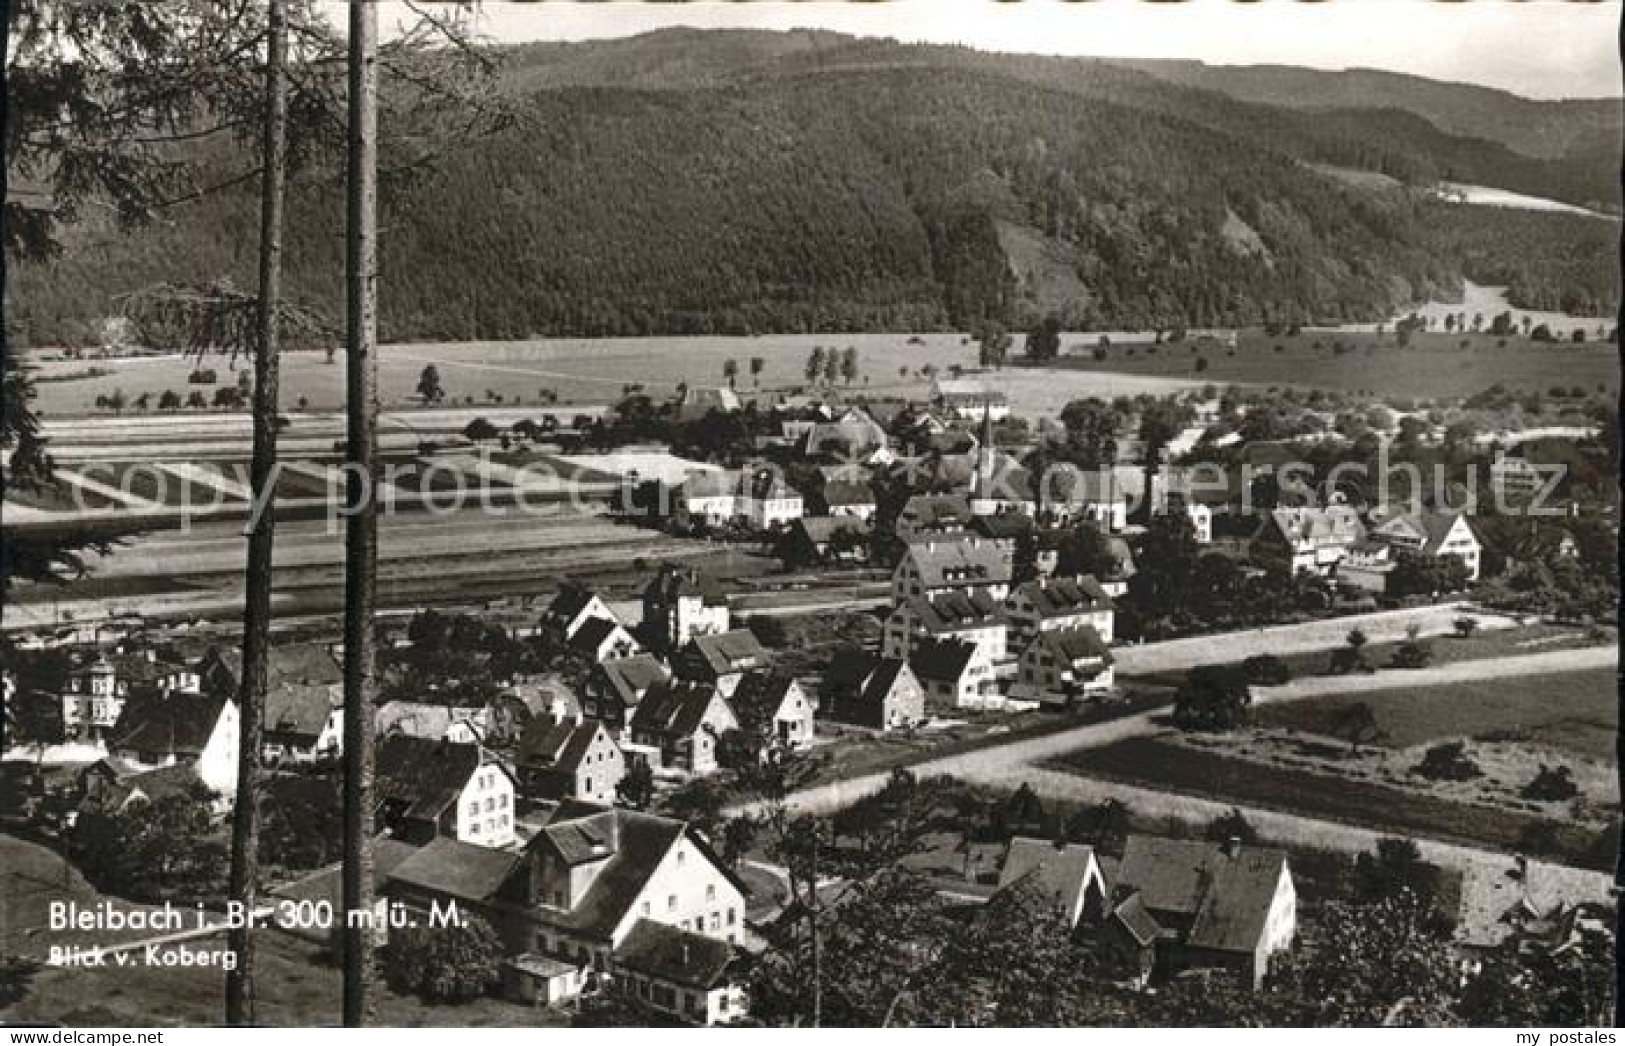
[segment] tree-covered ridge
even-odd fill
[[[882,58],[903,52],[919,60],[862,62],[855,43],[834,72],[793,50],[737,79],[706,71],[721,87],[648,90],[605,87],[532,88],[516,125],[440,157],[434,168],[385,187],[380,321],[387,340],[630,334],[974,328],[986,319],[1021,326],[1056,308],[1071,327],[1139,327],[1376,319],[1471,280],[1510,284],[1517,305],[1606,304],[1612,296],[1612,222],[1435,204],[1419,191],[1357,189],[1313,170],[1313,162],[1357,166],[1411,180],[1474,177],[1451,150],[1429,152],[1443,136],[1412,116],[1386,123],[1354,110],[1328,117],[1259,107],[1102,65],[1089,78],[1046,79],[1013,57],[865,42]],[[248,197],[225,194],[187,206],[134,238],[88,227],[60,260],[16,271],[11,291],[18,332],[33,344],[83,340],[123,293],[158,283],[206,283],[227,275],[245,286],[252,271],[253,210]],[[339,315],[339,251],[326,232],[342,220],[339,179],[314,177],[292,187],[288,236],[290,294]],[[1010,243],[1040,244],[1053,286],[1035,289],[1011,252]],[[1422,126],[1390,139],[1382,128],[1396,122]]]

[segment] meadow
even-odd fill
[[[1582,825],[1492,806],[1459,801],[1406,788],[1205,751],[1155,737],[1136,737],[1058,758],[1045,765],[1064,772],[1284,812],[1396,834],[1415,834],[1510,852],[1522,852],[1526,833],[1535,824],[1550,824],[1556,838],[1556,854],[1567,863],[1612,871],[1618,830],[1599,832]]]
[[[681,382],[697,386],[725,386],[724,365],[731,360],[738,363],[737,389],[745,397],[805,386],[804,365],[813,348],[858,350],[859,375],[852,384],[838,383],[843,390],[875,397],[922,397],[932,382],[920,370],[931,365],[945,377],[952,366],[975,368],[978,348],[962,334],[892,334],[661,337],[385,345],[379,352],[379,402],[391,408],[415,407],[417,383],[425,366],[436,367],[448,406],[508,408],[547,403],[553,394],[562,406],[602,405],[619,399],[626,384],[641,384],[651,396],[669,397]],[[95,398],[122,391],[129,402],[146,393],[154,404],[166,388],[186,395],[191,359],[169,356],[98,361],[105,374],[38,383],[36,407],[45,419],[90,414],[112,417],[94,407]],[[1111,396],[1170,391],[1202,383],[1185,377],[1096,374],[1056,375],[1012,367],[982,377],[990,386],[1004,390],[1019,412],[1055,413],[1070,400],[1090,395]],[[292,352],[282,357],[282,401],[287,410],[334,411],[343,407],[342,359],[329,365],[321,352]],[[83,371],[82,361],[38,361],[39,377]],[[221,387],[234,383],[237,377],[224,360],[215,365]],[[759,375],[750,375],[750,360],[760,357],[764,365]]]
[[[1516,390],[1546,392],[1556,383],[1590,393],[1616,394],[1621,380],[1617,347],[1607,342],[1541,344],[1521,336],[1500,338],[1486,334],[1418,333],[1402,348],[1391,333],[1304,331],[1296,335],[1267,336],[1263,331],[1243,331],[1234,349],[1190,345],[1111,345],[1102,360],[1095,359],[1089,346],[1079,345],[1047,368],[1050,372],[1120,375],[1206,381],[1211,383],[1320,388],[1386,398],[1459,398],[1499,385]]]
[[[1344,696],[1337,695],[1264,705],[1255,710],[1254,721],[1258,726],[1291,729],[1314,735],[1337,736],[1337,724],[1348,708],[1362,703],[1370,707],[1384,736],[1373,743],[1392,748],[1405,748],[1447,738],[1515,739],[1600,760],[1613,760],[1619,722],[1616,674],[1604,669],[1500,680],[1475,681],[1424,687],[1387,689]]]

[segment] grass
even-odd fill
[[[1480,631],[1469,637],[1449,636],[1422,637],[1420,641],[1432,649],[1431,666],[1503,657],[1529,653],[1539,653],[1597,645],[1577,627],[1544,623],[1507,629]],[[1338,643],[1332,649],[1290,652],[1277,655],[1295,678],[1327,675],[1333,651],[1344,644]],[[1386,668],[1402,640],[1369,642],[1364,649],[1367,661],[1378,668]],[[1135,681],[1176,688],[1185,680],[1185,670],[1133,675]],[[1219,663],[1239,666],[1241,661]],[[1358,626],[1356,622],[1348,625],[1347,631]]]
[[[1616,346],[1591,340],[1584,344],[1540,344],[1520,336],[1501,339],[1488,334],[1428,333],[1414,335],[1408,347],[1400,349],[1392,334],[1309,332],[1271,337],[1256,329],[1242,332],[1233,356],[1223,347],[1194,351],[1190,343],[1156,346],[1113,346],[1101,362],[1080,347],[1078,355],[1065,355],[1045,369],[1241,384],[1306,386],[1383,396],[1412,398],[1461,397],[1500,384],[1509,388],[1544,391],[1561,375],[1562,384],[1614,394],[1621,387]],[[1333,342],[1353,348],[1338,354]]]
[[[1236,759],[1148,737],[1138,737],[1052,760],[1048,765],[1061,771],[1227,802],[1260,807],[1397,834],[1413,834],[1513,852],[1520,850],[1523,832],[1543,818],[1446,800],[1388,786]],[[1561,858],[1586,867],[1611,871],[1617,840],[1568,823],[1548,821],[1556,830]]]
[[[1611,670],[1599,669],[1502,680],[1485,680],[1422,687],[1387,689],[1343,696],[1335,695],[1261,706],[1253,715],[1256,725],[1335,737],[1338,718],[1349,707],[1362,703],[1370,706],[1385,737],[1380,743],[1391,748],[1405,748],[1444,738],[1519,739],[1606,761],[1614,759],[1618,724],[1616,676]]]

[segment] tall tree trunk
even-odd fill
[[[368,1020],[373,984],[373,799],[374,627],[376,556],[375,446],[376,414],[376,165],[377,11],[374,2],[351,0],[349,24],[349,100],[346,271],[347,361],[347,473],[346,592],[344,634],[344,832],[343,897],[345,910],[343,1017],[345,1026],[358,1027]]]
[[[243,669],[239,694],[239,760],[232,832],[230,895],[250,917],[257,906],[259,883],[259,800],[263,724],[267,691],[275,519],[274,495],[279,389],[279,320],[286,149],[287,98],[285,72],[287,39],[283,0],[269,0],[267,13],[266,116],[262,144],[262,184],[257,333],[254,362],[253,435],[250,482],[257,514],[250,520],[243,627]],[[228,945],[237,962],[226,978],[225,1019],[228,1026],[255,1022],[255,953],[251,921],[228,934]]]

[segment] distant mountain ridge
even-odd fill
[[[528,336],[971,328],[988,319],[1019,326],[1053,310],[1075,327],[1135,327],[1377,319],[1419,299],[1453,292],[1463,278],[1511,286],[1514,301],[1536,307],[1612,310],[1617,278],[1616,225],[1571,215],[1522,215],[1435,203],[1428,188],[1443,179],[1618,209],[1614,167],[1527,155],[1500,141],[1447,132],[1408,107],[1308,109],[1258,104],[1107,61],[999,54],[810,32],[668,30],[627,39],[505,47],[501,88],[520,101],[521,125],[448,151],[437,168],[384,195],[380,324],[387,339],[523,338]],[[83,338],[122,292],[159,282],[253,281],[254,199],[247,191],[203,199],[130,238],[88,227],[57,263],[17,268],[10,287],[19,334],[36,344]],[[314,177],[292,188],[287,236],[289,292],[340,315],[340,178]],[[1363,181],[1331,170],[1380,173]]]
[[[1625,117],[1625,98],[1539,100],[1484,86],[1435,80],[1413,75],[1367,68],[1327,71],[1276,65],[1224,66],[1192,61],[1111,59],[1112,64],[1141,71],[1167,81],[1218,92],[1245,102],[1301,109],[1400,109],[1421,117],[1448,134],[1497,142],[1528,157],[1552,159],[1611,147],[1617,153]]]

